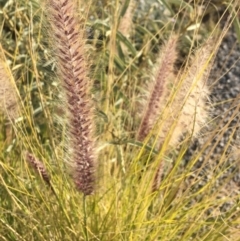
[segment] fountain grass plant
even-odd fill
[[[236,1],[229,1],[225,6],[226,10],[218,18],[226,18],[224,27],[220,31],[220,21],[203,23],[204,12],[197,11],[205,8],[200,3],[192,5],[185,1],[175,1],[174,5],[161,1],[144,2],[134,10],[130,35],[126,38],[118,29],[120,22],[124,22],[125,8],[134,1],[91,1],[88,6],[80,1],[62,0],[45,0],[44,4],[36,0],[26,1],[5,1],[1,9],[1,42],[4,56],[1,70],[11,70],[10,76],[14,76],[13,87],[13,97],[16,87],[21,97],[18,103],[21,108],[21,115],[11,118],[11,125],[5,110],[8,105],[0,105],[3,110],[0,121],[1,128],[0,143],[0,240],[7,240],[166,240],[195,240],[216,241],[239,240],[239,194],[230,192],[227,185],[233,177],[234,172],[220,185],[215,185],[229,167],[222,165],[231,157],[226,151],[233,141],[233,136],[229,139],[220,160],[211,160],[217,165],[210,165],[208,161],[214,152],[214,148],[221,139],[231,120],[224,124],[215,122],[210,115],[199,121],[215,126],[211,134],[198,127],[199,136],[192,131],[180,139],[178,135],[172,139],[179,122],[184,121],[184,111],[193,118],[190,129],[194,130],[194,123],[199,122],[196,100],[192,109],[186,108],[188,99],[195,98],[202,86],[200,82],[204,77],[204,85],[213,58],[225,34],[235,20],[239,10]],[[155,123],[150,126],[143,138],[137,139],[136,134],[141,127],[142,117],[148,107],[138,103],[152,92],[148,86],[153,86],[154,74],[159,54],[165,53],[168,62],[167,47],[173,33],[178,36],[176,51],[176,60],[181,62],[181,56],[186,53],[185,63],[181,67],[171,59],[171,70],[167,69],[175,78],[164,85],[172,90],[164,104],[153,118]],[[194,138],[199,138],[206,134],[207,139],[200,151],[196,152],[184,167],[183,161],[185,153]],[[208,166],[212,175],[211,180],[196,188],[202,180],[199,174],[204,166]],[[212,145],[202,166],[195,172],[192,168],[200,157]],[[232,202],[231,208],[222,213],[220,207],[227,202]],[[167,109],[168,105],[177,101],[180,107],[173,104],[174,117]],[[171,120],[170,124],[161,124],[161,113]],[[161,130],[166,126],[170,130],[163,136]],[[177,97],[177,92],[183,89],[187,92]],[[238,107],[232,114],[232,118],[238,115]],[[213,37],[216,42],[208,49]],[[159,12],[162,20],[157,21]],[[239,105],[236,100],[232,106]],[[204,104],[208,103],[204,95]],[[95,133],[91,132],[95,125]],[[179,79],[179,85],[174,83]],[[94,175],[89,179],[89,173]]]

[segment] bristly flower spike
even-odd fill
[[[147,136],[151,130],[154,126],[159,115],[164,106],[163,105],[161,100],[165,98],[166,93],[168,93],[167,87],[168,81],[169,83],[169,78],[172,78],[174,68],[174,64],[177,56],[176,48],[178,37],[173,35],[169,39],[163,47],[158,61],[156,65],[156,73],[154,77],[153,81],[151,81],[149,86],[150,94],[148,98],[148,102],[145,111],[141,124],[138,131],[137,138],[138,140],[143,141]]]
[[[1,111],[10,119],[8,120],[13,120],[17,118],[19,115],[19,110],[17,94],[17,90],[14,85],[15,80],[14,79],[10,69],[9,68],[5,59],[4,52],[3,52],[1,44],[0,45],[0,95],[0,111]]]
[[[84,46],[85,46],[83,30],[77,20],[76,13],[77,8],[74,1],[70,0],[46,0],[46,6],[51,27],[52,45],[54,49],[57,62],[58,76],[61,80],[62,88],[65,94],[66,108],[66,116],[67,132],[66,137],[68,142],[66,148],[69,156],[69,160],[73,166],[73,178],[78,190],[82,191],[86,195],[92,194],[94,190],[95,174],[95,142],[93,139],[93,117],[91,97],[89,93],[90,81],[87,75],[88,66],[85,60],[85,55]]]
[[[31,166],[35,169],[35,171],[39,173],[39,174],[47,184],[51,186],[50,180],[50,176],[49,176],[45,167],[43,163],[35,157],[35,156],[28,152],[26,152],[26,159]]]

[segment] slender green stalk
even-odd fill
[[[89,239],[88,231],[87,222],[87,213],[86,209],[87,211],[86,206],[86,197],[84,194],[83,199],[83,205],[84,219],[84,225],[83,225],[85,236],[85,240],[88,241]]]

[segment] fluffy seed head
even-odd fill
[[[145,138],[154,127],[155,133],[152,134],[157,138],[157,147],[159,148],[168,137],[168,142],[169,146],[175,146],[179,144],[179,140],[183,133],[189,133],[193,136],[196,136],[206,122],[208,114],[208,107],[207,102],[209,93],[208,88],[206,83],[211,65],[213,54],[213,44],[211,39],[199,50],[196,53],[188,68],[177,76],[173,72],[173,65],[175,61],[176,52],[171,49],[176,46],[176,39],[170,39],[163,49],[161,65],[157,72],[157,76],[153,84],[153,89],[149,97],[149,101],[138,134],[138,140],[144,140]]]
[[[137,136],[138,140],[143,141],[149,133],[153,127],[158,117],[160,112],[163,108],[161,100],[165,98],[167,90],[167,86],[169,81],[173,74],[173,69],[177,54],[176,55],[177,36],[171,36],[167,42],[163,47],[161,52],[160,57],[156,65],[156,73],[148,88],[150,90],[148,100],[145,111]]]
[[[66,148],[69,155],[69,160],[75,168],[73,178],[78,189],[86,195],[91,194],[94,188],[94,175],[95,159],[93,133],[93,119],[91,98],[89,91],[90,82],[87,76],[87,67],[85,59],[83,31],[78,23],[76,16],[76,6],[74,1],[68,0],[46,0],[46,6],[51,27],[51,33],[53,46],[57,62],[58,75],[61,80],[62,88],[65,93],[66,101],[66,106],[67,138],[68,143]]]
[[[18,103],[17,94],[15,86],[15,82],[11,72],[6,62],[2,49],[1,44],[0,47],[0,81],[1,79],[0,86],[0,111],[4,113],[10,120],[13,120],[17,118],[19,114],[19,108]]]
[[[152,188],[152,192],[154,192],[158,190],[160,186],[162,180],[162,176],[164,167],[164,163],[165,162],[161,161],[155,174],[153,183]]]
[[[121,32],[123,36],[128,37],[129,37],[131,29],[132,24],[132,20],[134,11],[134,7],[135,5],[133,0],[130,0],[128,6],[128,7],[125,13],[122,17],[120,21],[118,30]],[[124,1],[126,2],[128,0]]]
[[[35,169],[35,171],[39,173],[39,174],[47,184],[51,186],[50,181],[50,176],[49,176],[45,167],[43,163],[35,157],[35,156],[28,152],[26,152],[26,159],[31,166]]]
[[[190,66],[178,77],[173,78],[171,84],[176,90],[171,89],[171,93],[175,95],[170,102],[165,104],[166,108],[164,113],[166,118],[163,121],[162,127],[159,136],[159,144],[161,145],[164,141],[166,137],[170,133],[169,146],[175,146],[179,143],[179,139],[183,133],[190,133],[193,138],[199,133],[201,129],[205,124],[208,116],[209,108],[208,100],[209,92],[207,84],[207,80],[209,72],[211,68],[212,58],[212,46],[209,41],[201,48],[197,51],[194,57],[191,62]]]

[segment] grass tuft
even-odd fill
[[[0,3],[1,40],[0,81],[0,193],[0,240],[42,240],[87,240],[188,241],[192,240],[211,241],[240,240],[239,190],[238,186],[239,176],[239,100],[236,73],[239,69],[236,45],[222,58],[218,56],[228,48],[228,43],[237,43],[232,26],[236,25],[239,14],[239,4],[237,0],[214,1],[210,4],[206,1],[165,1],[101,0],[88,2],[79,0],[30,0],[6,1]],[[20,106],[19,113],[15,115],[15,106]],[[37,172],[34,176],[31,169]]]

